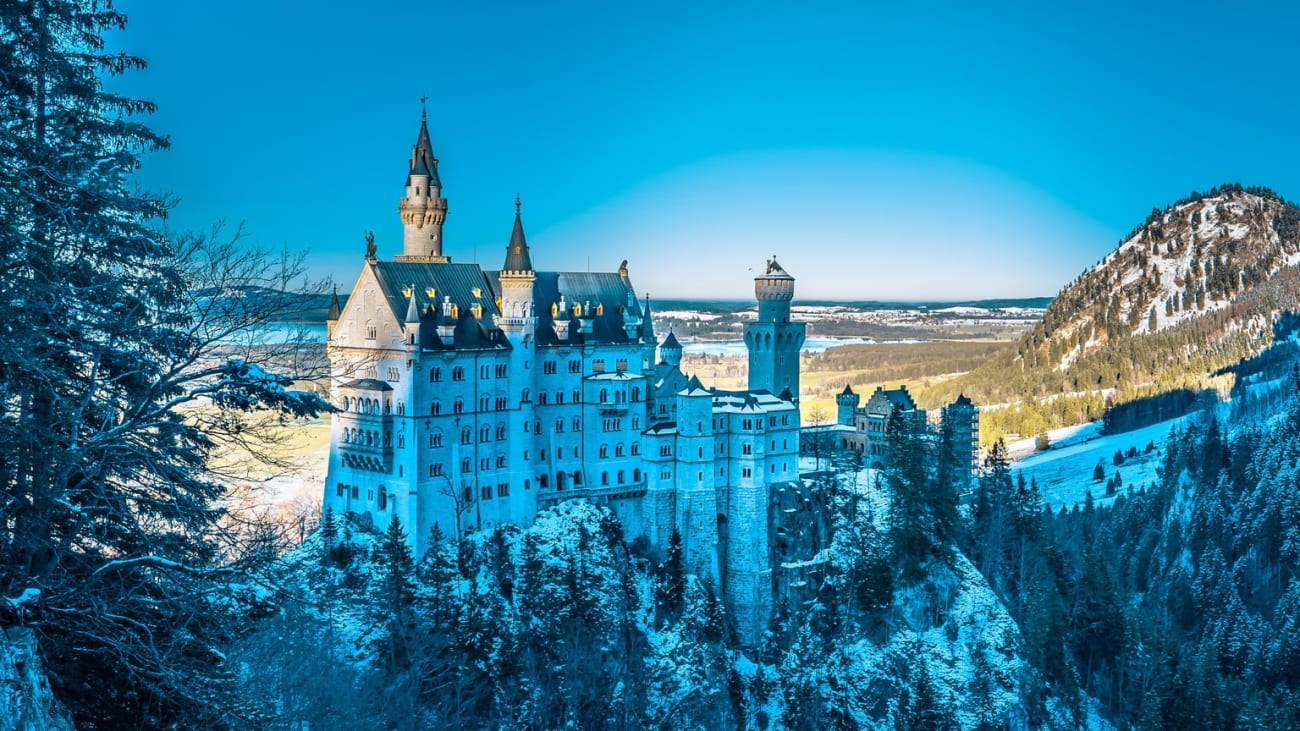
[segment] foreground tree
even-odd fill
[[[238,704],[226,693],[230,674],[221,652],[231,626],[222,620],[255,605],[231,578],[251,561],[220,502],[227,490],[208,467],[223,446],[267,447],[253,410],[268,408],[279,418],[305,416],[329,407],[316,397],[288,388],[292,380],[266,369],[275,354],[238,347],[232,333],[273,316],[282,299],[228,297],[232,285],[282,284],[295,273],[287,260],[278,272],[232,239],[171,238],[158,229],[166,203],[127,188],[140,154],[166,146],[165,139],[131,118],[154,106],[106,92],[101,77],[143,67],[140,59],[105,50],[102,34],[126,23],[110,3],[90,0],[37,0],[0,4],[0,357],[0,593],[0,624],[34,627],[50,669],[54,690],[84,728],[224,727],[240,725]]]

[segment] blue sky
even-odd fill
[[[798,280],[801,298],[956,299],[1050,295],[1103,255],[1153,208],[1229,180],[1271,187],[1290,199],[1300,198],[1300,155],[1297,151],[1297,10],[1293,4],[1093,3],[723,3],[278,2],[165,3],[119,0],[131,23],[110,42],[149,61],[149,70],[112,81],[113,87],[159,103],[151,124],[171,137],[172,150],[148,157],[139,177],[147,187],[180,197],[171,225],[204,230],[215,220],[244,221],[252,237],[270,247],[309,251],[313,272],[350,287],[362,260],[365,232],[374,229],[381,257],[399,253],[402,233],[396,212],[424,92],[449,211],[444,253],[498,268],[511,230],[515,192],[522,194],[525,225],[538,269],[612,270],[628,258],[636,287],[655,296],[749,296],[754,269],[774,253]]]

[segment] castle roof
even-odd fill
[[[765,273],[758,278],[765,279],[787,279],[791,280],[795,279],[776,261],[775,255],[767,261]]]
[[[881,407],[886,405],[904,412],[915,411],[918,407],[905,386],[894,389],[886,389],[878,386],[868,403],[868,408],[879,413]]]
[[[433,152],[427,125],[427,114],[422,113],[422,120],[416,143],[413,149],[408,176],[408,185],[410,176],[415,175],[425,175],[430,177],[430,185],[441,189],[441,185],[437,170],[437,160]]]
[[[337,321],[341,315],[341,307],[337,289],[337,285],[335,284],[326,320],[331,321]]]
[[[543,346],[572,342],[627,343],[632,341],[624,328],[625,316],[636,314],[627,312],[629,287],[617,272],[534,272],[533,297],[538,324],[536,343]],[[551,305],[560,301],[562,295],[568,308],[578,305],[582,306],[581,320],[591,320],[592,333],[579,339],[559,340],[554,331],[554,321],[565,319],[565,311],[553,317],[551,313]],[[500,273],[489,271],[484,273],[494,291],[500,291]]]
[[[846,383],[846,384],[840,395],[855,395],[855,393],[852,389],[850,384]]]
[[[663,349],[673,349],[680,350],[683,348],[675,337],[674,333],[670,330],[668,335],[660,346]]]
[[[953,405],[962,406],[973,406],[973,403],[969,397],[966,397],[962,392],[953,403]]]
[[[351,388],[382,391],[392,391],[392,386],[385,381],[368,378],[366,379],[356,379],[341,385],[346,388]]]
[[[409,286],[417,293],[422,293],[435,303],[442,302],[445,296],[464,310],[475,304],[483,305],[483,318],[489,320],[499,312],[495,302],[495,292],[499,290],[485,277],[482,269],[476,264],[409,262],[378,261],[371,263],[382,292],[398,322],[404,322],[409,300],[402,290]]]
[[[516,212],[512,234],[507,247],[507,254],[502,271],[511,272],[531,272],[533,267],[521,219],[520,202],[517,196],[516,203]]]

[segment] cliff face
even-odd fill
[[[0,643],[0,731],[70,731],[74,728],[67,710],[53,697],[34,635],[30,629],[12,626],[4,631],[4,641]]]

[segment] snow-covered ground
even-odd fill
[[[1014,461],[1012,470],[1023,473],[1026,479],[1036,479],[1046,503],[1054,509],[1082,503],[1090,490],[1097,505],[1109,503],[1114,497],[1106,497],[1106,481],[1094,481],[1093,472],[1100,461],[1108,479],[1118,471],[1122,478],[1122,486],[1117,490],[1116,495],[1130,489],[1155,483],[1163,449],[1163,442],[1173,426],[1183,427],[1188,420],[1198,418],[1196,413],[1129,432],[1111,435],[1101,435],[1099,421],[1050,431],[1048,435],[1051,445],[1047,451],[1036,452],[1033,438],[1007,444]],[[1127,454],[1132,447],[1137,450],[1137,457],[1126,457],[1121,465],[1115,466],[1113,459],[1116,450]],[[1154,449],[1149,453],[1145,451],[1148,444],[1154,444]]]

